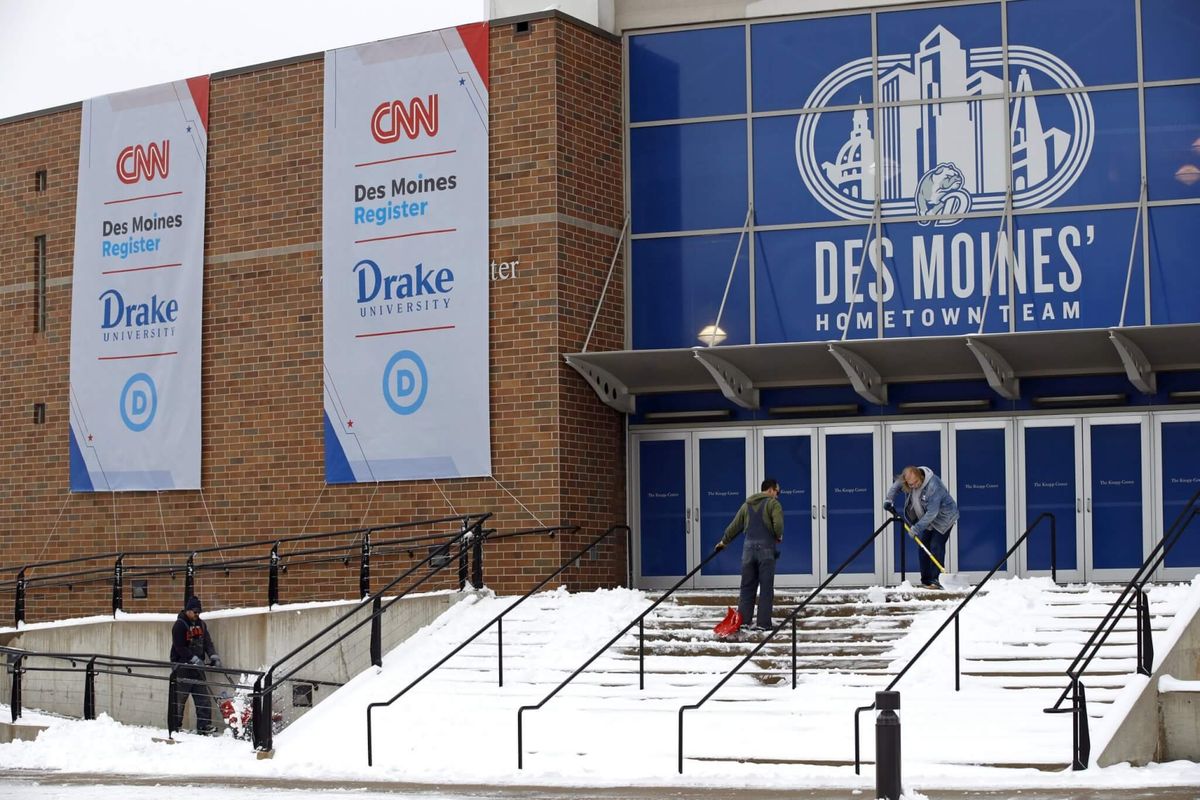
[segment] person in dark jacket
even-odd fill
[[[905,494],[902,512],[913,536],[918,538],[941,564],[945,566],[945,550],[952,529],[959,517],[959,510],[956,502],[934,471],[928,467],[911,465],[904,468],[887,493],[884,508],[888,513],[897,514],[895,502],[901,492]],[[939,579],[939,570],[923,549],[918,550],[922,587],[938,590],[943,588]]]
[[[172,703],[173,722],[171,729],[177,729],[181,726],[188,695],[192,695],[198,734],[209,735],[217,732],[212,722],[212,699],[206,681],[204,665],[220,667],[221,661],[205,623],[200,617],[202,606],[200,599],[194,596],[187,600],[172,629],[171,662],[184,665],[175,669],[177,686]]]
[[[775,570],[783,535],[783,510],[778,498],[780,490],[778,481],[768,477],[762,483],[760,492],[750,496],[743,504],[715,547],[718,551],[724,549],[738,534],[745,533],[741,566],[741,579],[738,610],[744,626],[763,631],[771,629]],[[757,618],[752,625],[756,593],[758,594]]]

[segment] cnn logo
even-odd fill
[[[424,102],[418,97],[414,97],[407,106],[402,101],[396,100],[382,102],[374,111],[371,118],[371,133],[378,142],[385,144],[397,142],[402,134],[411,140],[417,138],[423,128],[429,137],[437,136],[439,125],[439,96],[434,94],[428,96]]]
[[[163,140],[160,144],[152,142],[144,146],[140,144],[124,147],[118,155],[116,162],[116,170],[119,180],[125,184],[133,184],[143,179],[152,180],[157,176],[165,179],[169,174],[170,140]]]

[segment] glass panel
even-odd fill
[[[756,24],[751,26],[753,105],[755,112],[857,104],[871,101],[871,36],[869,16],[859,15]]]
[[[700,552],[702,557],[710,554],[746,498],[745,437],[731,438],[698,438],[699,458],[699,473]],[[702,575],[740,575],[741,569],[742,537],[725,549],[704,567]]]
[[[1151,320],[1155,324],[1200,322],[1200,271],[1196,267],[1196,247],[1195,232],[1200,230],[1200,205],[1151,208],[1149,214],[1151,289]]]
[[[997,563],[1007,550],[1006,450],[1005,431],[999,428],[989,429],[961,429],[956,431],[956,498],[961,514],[956,536],[959,570],[969,572],[987,572]]]
[[[884,254],[887,267],[884,289],[884,337],[892,337],[969,334],[979,332],[981,320],[986,316],[985,332],[1008,331],[1008,295],[1007,234],[1002,217],[958,220],[952,224],[892,223],[884,225]]]
[[[885,13],[878,15],[880,100],[899,100],[952,98],[1002,92],[1001,25],[1000,5],[994,3]]]
[[[1070,425],[1051,427],[1027,427],[1024,431],[1025,468],[1024,491],[1027,524],[1032,524],[1041,513],[1054,514],[1056,530],[1057,569],[1068,571],[1078,569],[1076,508],[1079,496],[1076,480],[1075,426]],[[1051,540],[1049,523],[1044,521],[1026,541],[1027,567],[1031,570],[1048,571],[1051,567]]]
[[[1030,62],[1040,63],[1046,71],[1030,69],[1033,89],[1059,88],[1062,75],[1073,73],[1085,85],[1137,82],[1135,10],[1133,0],[1008,0],[1008,39],[1012,62],[1009,74],[1015,76]]]
[[[764,454],[765,477],[772,477],[780,482],[780,501],[784,510],[784,538],[779,559],[776,566],[777,574],[811,574],[813,570],[812,556],[813,510],[811,455],[812,439],[810,435],[764,437]]]
[[[1140,189],[1140,146],[1137,92],[1129,90],[1017,98],[1013,100],[1013,174],[1014,206],[1018,209],[1137,201]]]
[[[872,219],[875,194],[874,145],[871,135],[870,110],[861,110],[791,116],[759,118],[754,121],[755,221],[760,225],[829,221],[839,219]]]
[[[927,466],[940,476],[942,475],[941,449],[941,436],[939,431],[893,431],[892,436],[893,459],[891,475],[895,481],[906,466]],[[919,548],[901,525],[895,524],[893,535],[893,551],[896,555],[893,567],[897,572],[901,571],[914,574],[914,582],[919,582]],[[904,494],[897,496],[896,504],[898,511],[903,515]]]
[[[873,472],[873,437],[869,433],[828,435],[825,439],[825,465],[826,487],[824,500],[828,508],[827,535],[827,571],[831,573],[870,536],[874,529],[874,514],[876,506],[876,490]],[[869,546],[846,566],[845,573],[875,573],[874,547]]]
[[[1130,569],[1138,567],[1143,562],[1143,512],[1142,495],[1144,478],[1141,468],[1141,426],[1136,423],[1092,426],[1090,430],[1091,445],[1092,547],[1092,568],[1097,569]]]
[[[630,166],[633,233],[663,232],[743,227],[747,211],[746,124],[742,121],[721,122],[636,128],[630,131]]]
[[[1160,88],[1148,88],[1145,93],[1147,150],[1148,192],[1151,200],[1200,198],[1200,85]]]
[[[745,26],[734,26],[632,36],[628,40],[629,66],[630,121],[638,122],[746,113]]]
[[[1016,330],[1056,330],[1115,326],[1120,322],[1122,306],[1125,305],[1125,324],[1144,324],[1144,285],[1139,232],[1133,259],[1133,273],[1129,274],[1130,252],[1137,215],[1136,209],[1019,216],[1014,218]]]
[[[1164,536],[1169,535],[1187,503],[1200,487],[1200,462],[1195,458],[1200,449],[1200,421],[1168,422],[1163,421],[1161,430],[1162,498],[1162,516]],[[1170,568],[1200,568],[1200,521],[1193,520],[1180,536],[1165,558],[1165,565]]]
[[[847,325],[852,295],[855,299],[849,338],[871,338],[876,335],[877,323],[874,261],[878,260],[876,251],[865,257],[863,251],[867,225],[846,227],[762,232],[757,234],[755,299],[757,342],[810,341],[840,338],[840,330]]]
[[[632,339],[634,349],[690,347],[700,344],[699,333],[704,326],[714,325],[738,243],[738,234],[726,235],[634,240],[632,247]],[[749,240],[743,243],[720,324],[726,335],[724,345],[749,343]]]
[[[639,466],[641,571],[643,576],[681,576],[686,574],[686,487],[685,441],[681,440],[648,440],[639,443]]]
[[[1200,40],[1200,5],[1194,0],[1142,0],[1143,67],[1145,80],[1152,81],[1200,77],[1200,49],[1197,45]]]

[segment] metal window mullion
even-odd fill
[[[874,215],[875,236],[867,243],[868,248],[873,245],[878,248],[875,279],[876,295],[877,339],[885,338],[884,313],[884,288],[882,278],[884,267],[882,220],[882,181],[883,163],[881,158],[882,116],[879,91],[878,12],[873,10],[870,16],[872,59],[871,95],[873,135],[873,149],[874,173],[873,177],[874,195]],[[851,321],[848,317],[847,322],[847,333]]]
[[[1139,197],[1139,208],[1138,213],[1141,217],[1141,224],[1144,307],[1143,325],[1152,325],[1151,312],[1151,293],[1149,251],[1149,209],[1146,204],[1149,198],[1147,163],[1147,140],[1145,106],[1144,58],[1142,20],[1142,0],[1135,0],[1135,34],[1137,65],[1140,170],[1143,184]]]
[[[626,214],[629,220],[629,226],[623,247],[625,251],[623,283],[624,290],[622,315],[623,319],[624,349],[632,349],[632,310],[634,303],[632,292],[632,248],[634,229],[632,217],[631,173],[631,154],[630,145],[631,133],[629,115],[630,104],[629,93],[629,35],[625,34],[622,38],[622,94],[623,140],[622,144],[623,156],[623,195]]]
[[[1015,332],[1017,312],[1015,273],[1014,227],[1015,205],[1013,198],[1013,172],[1012,93],[1011,78],[1009,68],[1009,48],[1007,18],[1007,10],[1008,0],[1001,0],[1000,6],[1001,20],[1001,62],[1005,119],[1006,194],[1005,213],[1007,233],[1006,241],[1008,264],[1007,275],[1008,283],[1009,332]],[[986,329],[986,317],[981,322],[981,330]]]
[[[747,194],[748,206],[753,210],[755,199],[753,134],[752,64],[751,25],[747,22],[745,26],[744,53],[745,87],[745,116],[747,176]],[[748,310],[749,344],[757,344],[756,329],[756,287],[755,272],[756,256],[755,215],[751,212],[748,219],[750,240],[748,250]]]

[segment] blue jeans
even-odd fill
[[[931,529],[922,532],[919,537],[936,559],[945,567],[945,552],[950,533],[950,529],[943,533],[936,532]],[[938,569],[924,550],[920,550],[919,555],[920,572],[922,584],[940,584],[939,577],[940,573]]]
[[[756,543],[746,542],[743,548],[741,568],[741,579],[738,611],[742,617],[744,627],[755,623],[760,627],[772,627],[771,619],[773,603],[773,592],[777,555],[777,543]],[[758,594],[757,619],[752,623],[756,590]]]

